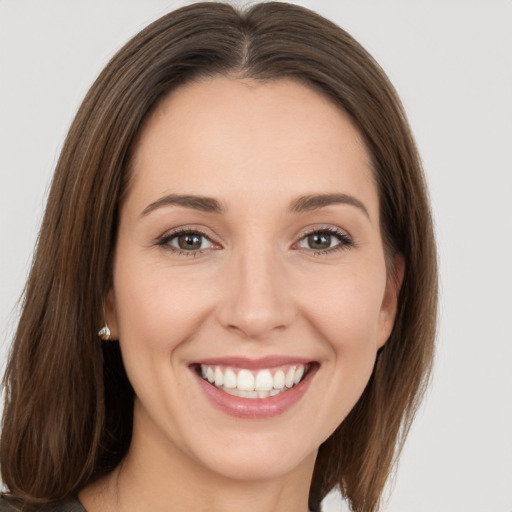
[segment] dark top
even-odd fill
[[[86,510],[77,499],[70,499],[70,500],[56,504],[51,506],[39,508],[35,510],[44,510],[44,512],[86,512]],[[0,512],[18,512],[22,510],[22,507],[19,502],[17,502],[4,496],[0,496]]]

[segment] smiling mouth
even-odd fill
[[[291,389],[304,380],[316,363],[308,363],[304,364],[291,364],[255,370],[228,366],[204,364],[194,364],[194,369],[201,378],[218,389],[233,396],[252,399],[273,397]]]

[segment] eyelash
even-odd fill
[[[308,251],[313,251],[314,256],[318,256],[326,254],[331,254],[340,251],[349,249],[355,245],[353,240],[346,231],[330,226],[314,229],[302,234],[299,240],[299,242],[312,235],[327,235],[338,239],[339,243],[332,247],[320,250],[306,249]]]
[[[322,255],[348,249],[355,245],[351,237],[343,230],[329,226],[312,230],[302,234],[298,241],[294,245],[301,242],[306,238],[313,235],[324,235],[333,236],[338,239],[339,243],[332,247],[320,250],[306,249],[306,251],[311,252],[316,256]],[[174,247],[169,243],[181,235],[194,235],[208,240],[211,244],[215,245],[207,234],[197,229],[181,229],[167,234],[158,239],[156,245],[160,246],[180,256],[191,256],[195,257],[204,253],[208,249],[185,250]]]
[[[182,235],[195,235],[199,237],[207,239],[210,243],[214,244],[207,235],[201,231],[196,229],[180,229],[164,235],[157,241],[157,245],[163,247],[168,250],[180,256],[191,256],[195,257],[204,253],[205,249],[189,250],[185,250],[174,247],[170,245],[171,241]]]

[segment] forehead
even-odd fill
[[[182,86],[167,96],[149,117],[141,133],[133,155],[131,189],[150,201],[150,194],[187,193],[222,196],[230,191],[250,189],[255,193],[266,193],[272,185],[278,185],[281,191],[297,196],[314,192],[324,193],[332,191],[347,192],[368,197],[369,191],[376,202],[376,194],[369,154],[360,134],[347,114],[325,96],[309,87],[291,80],[261,81],[216,77]]]

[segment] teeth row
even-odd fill
[[[244,369],[240,369],[237,374],[233,369],[222,370],[219,366],[214,367],[207,365],[201,365],[201,369],[202,377],[219,388],[221,388],[227,392],[231,389],[247,392],[270,392],[268,396],[272,396],[272,391],[279,391],[290,388],[299,383],[304,375],[305,367],[301,364],[292,366],[285,370],[279,369],[272,375],[270,369],[264,369],[260,370],[254,374],[250,370]]]

